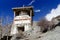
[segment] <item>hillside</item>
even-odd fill
[[[16,37],[18,37],[17,40],[19,39],[19,40],[60,40],[60,36],[59,35],[60,35],[60,21],[59,18],[60,18],[60,16],[56,17],[52,19],[53,24],[54,23],[54,25],[56,25],[56,27],[53,29],[46,32],[46,33],[42,33],[40,32],[41,28],[39,26],[36,25],[38,23],[34,21],[34,24],[33,24],[33,29],[24,33],[25,36],[20,35],[20,39],[19,39],[19,37],[16,35],[13,36],[13,38],[11,40],[16,40]],[[51,24],[50,25],[52,24],[50,21]],[[35,24],[35,25],[34,24]],[[27,34],[26,34],[27,33]]]

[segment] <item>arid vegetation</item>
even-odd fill
[[[55,24],[51,21],[49,21],[44,18],[42,19],[38,22],[38,26],[40,26],[42,34],[43,33],[44,33],[48,31],[53,29],[54,27],[55,29]]]
[[[10,32],[12,24],[12,20],[9,20],[10,16],[9,19],[7,15],[6,19],[2,17],[0,17],[0,38],[2,38],[2,37],[10,34]],[[11,23],[8,23],[9,22]]]

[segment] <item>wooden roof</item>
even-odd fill
[[[17,7],[13,8],[12,7],[13,11],[17,12],[22,11],[28,11],[32,10],[32,15],[34,15],[33,12],[33,6],[27,6],[25,7]]]
[[[19,7],[11,8],[15,11],[20,10],[33,10],[33,6],[28,6],[26,7]]]
[[[25,7],[16,7],[11,9],[17,9],[28,8],[33,8],[33,6],[25,6],[27,7],[23,6]]]

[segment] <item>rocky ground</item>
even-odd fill
[[[36,29],[38,29],[38,28],[35,29],[35,27],[33,31],[32,30],[28,31],[28,34],[27,33],[25,33],[25,36],[22,36],[24,38],[16,39],[17,36],[15,36],[15,38],[13,37],[14,39],[11,39],[11,40],[60,40],[60,26],[57,26],[55,29],[52,30],[45,33],[41,33],[39,30],[36,30]],[[35,30],[35,31],[34,31]]]
[[[41,36],[40,40],[60,40],[60,26],[57,26],[55,29],[46,33],[41,35],[42,37]]]

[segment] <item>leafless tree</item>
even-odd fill
[[[9,36],[10,34],[12,24],[12,20],[11,17],[7,16],[6,19],[6,28],[5,26],[6,30],[7,36]],[[7,38],[7,40],[8,40],[8,37]]]
[[[38,22],[38,27],[39,25],[41,29],[41,33],[42,31],[43,33],[49,31],[47,30],[51,30],[55,27],[54,26],[53,22],[49,21],[44,18],[42,19]]]
[[[2,17],[0,17],[0,40],[2,36]]]

